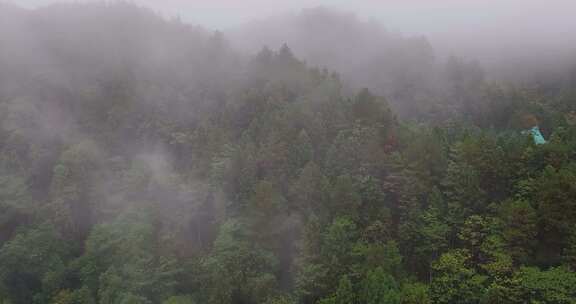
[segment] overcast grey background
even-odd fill
[[[151,8],[166,16],[181,16],[185,21],[214,29],[224,30],[248,22],[249,20],[320,5],[338,8],[356,13],[361,18],[378,20],[389,29],[409,34],[425,34],[437,48],[445,52],[480,54],[485,57],[496,56],[500,52],[504,52],[513,48],[528,50],[553,55],[554,52],[572,50],[576,47],[576,0],[570,0],[276,0],[132,0],[135,2]],[[35,7],[63,1],[55,0],[9,0],[24,7]]]

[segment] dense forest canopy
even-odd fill
[[[224,34],[159,16],[150,10],[125,2],[90,4],[58,4],[31,10],[0,2],[0,304],[147,304],[207,304],[538,303],[576,303],[576,74],[575,61],[552,71],[526,65],[527,72],[497,78],[473,58],[437,56],[427,38],[404,36],[348,14],[325,8],[308,9],[283,19],[264,20]],[[535,142],[529,130],[538,126],[547,143]]]

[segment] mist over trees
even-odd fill
[[[327,7],[304,9],[300,12],[256,20],[244,26],[229,31],[230,38],[239,49],[250,52],[255,51],[265,45],[278,48],[286,42],[296,55],[312,65],[326,67],[338,71],[347,84],[360,88],[365,87],[387,99],[398,115],[404,118],[417,119],[434,111],[431,107],[440,102],[454,99],[450,90],[456,86],[469,86],[461,89],[475,89],[482,86],[484,81],[489,80],[524,86],[558,86],[574,75],[576,58],[573,51],[576,47],[569,36],[563,37],[567,42],[562,44],[564,48],[551,50],[543,46],[522,49],[518,47],[512,48],[495,35],[490,36],[493,40],[484,41],[485,37],[467,37],[461,44],[503,44],[498,55],[486,54],[473,50],[469,53],[447,53],[457,42],[441,46],[440,51],[434,48],[428,37],[404,34],[400,32],[387,30],[383,25],[373,20],[366,20],[354,14]],[[519,42],[531,39],[524,37]]]
[[[382,25],[327,8],[307,9],[296,15],[260,21],[223,34],[158,15],[133,3],[58,4],[31,10],[0,2],[0,304],[152,303],[171,304],[211,303],[218,304],[510,303],[574,303],[576,299],[576,107],[576,61],[560,68],[525,66],[528,71],[502,77],[467,55],[440,57],[425,37],[411,37],[387,31]],[[526,131],[538,126],[548,142],[538,145]]]
[[[287,42],[297,55],[313,65],[327,67],[339,72],[347,83],[355,87],[365,87],[381,95],[385,96],[407,114],[411,109],[402,107],[401,104],[412,103],[434,89],[435,75],[436,64],[434,51],[425,37],[406,37],[398,33],[390,32],[377,23],[364,21],[351,14],[324,7],[305,9],[297,15],[289,15],[253,22],[231,33],[231,38],[239,47],[249,50],[265,45],[278,47]]]

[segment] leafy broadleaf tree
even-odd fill
[[[431,284],[431,297],[434,303],[452,303],[456,302],[467,303],[477,303],[481,299],[483,287],[486,277],[479,274],[469,266],[471,255],[465,250],[457,250],[443,254],[432,266],[434,272]]]
[[[398,285],[393,277],[389,274],[385,273],[382,268],[377,268],[368,272],[361,284],[362,284],[360,295],[361,303],[372,304],[397,304],[401,303],[400,298],[400,291]]]
[[[44,225],[39,227],[31,227],[16,234],[13,239],[2,246],[0,250],[0,290],[3,298],[14,304],[34,303],[34,301],[47,301],[57,294],[59,289],[68,284],[66,277],[66,265],[71,256],[71,250],[62,237],[53,227]]]

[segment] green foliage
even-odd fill
[[[374,126],[358,125],[353,125],[351,128],[342,130],[338,133],[327,153],[325,161],[326,166],[333,175],[354,174],[361,174],[372,171],[382,164],[383,160],[383,152],[382,139],[379,128]]]
[[[538,216],[536,211],[529,202],[521,200],[522,201],[505,201],[500,208],[500,218],[504,227],[503,230],[503,237],[507,245],[507,250],[511,256],[521,263],[528,262],[532,254],[536,244]]]
[[[420,214],[416,232],[417,236],[415,241],[414,252],[420,261],[425,261],[428,265],[423,266],[425,267],[429,265],[433,259],[437,258],[444,250],[448,248],[448,239],[450,232],[450,228],[447,223],[443,220],[440,210],[431,204],[429,207]]]
[[[314,160],[314,147],[308,134],[304,128],[300,132],[292,149],[291,156],[293,160],[292,167],[297,168],[302,167],[310,162]]]
[[[7,175],[9,176],[0,176],[0,232],[0,246],[6,239],[10,238],[17,228],[36,211],[33,208],[32,199],[31,195],[27,188],[25,180],[21,177]]]
[[[306,216],[312,213],[319,215],[325,212],[327,201],[329,183],[319,166],[313,162],[309,162],[304,167],[293,184],[290,190],[290,197],[296,207],[302,210],[302,213]]]
[[[0,304],[148,304],[225,304],[516,303],[575,303],[576,237],[576,119],[573,79],[550,79],[533,86],[487,83],[481,66],[467,59],[449,58],[445,66],[432,60],[433,52],[425,40],[376,34],[368,43],[354,38],[357,50],[372,45],[390,45],[379,59],[342,57],[348,48],[334,47],[333,57],[355,72],[343,71],[352,86],[335,72],[307,65],[286,44],[276,51],[265,47],[251,59],[236,52],[221,33],[210,34],[176,20],[168,21],[132,4],[66,4],[23,13],[29,30],[11,36],[12,26],[5,30],[7,52],[0,52]],[[340,19],[321,9],[304,12],[303,29],[326,22],[338,28]],[[526,121],[540,126],[549,143],[537,146],[523,132]],[[29,54],[15,52],[23,41],[39,41],[42,47]],[[340,33],[362,33],[369,24],[347,31],[356,21],[344,21]],[[37,71],[56,62],[58,73]],[[0,20],[4,20],[8,6],[0,4]],[[29,56],[45,49],[47,56]],[[372,88],[358,90],[355,84]]]
[[[401,302],[399,303],[406,304],[428,304],[432,303],[430,298],[429,291],[429,286],[425,284],[421,283],[411,283],[409,284],[403,284],[401,291]]]
[[[361,303],[372,304],[400,304],[400,293],[398,285],[392,276],[379,267],[367,273],[366,277],[363,281],[359,298]]]
[[[55,295],[51,300],[50,304],[84,304],[82,303],[91,304],[97,304],[90,292],[86,287],[81,289],[72,291],[66,290],[62,290]]]
[[[573,303],[576,301],[576,292],[574,288],[576,281],[576,274],[563,267],[552,268],[546,271],[542,271],[536,268],[530,267],[526,267],[519,270],[514,277],[517,282],[514,287],[516,293],[520,294],[521,297],[518,303],[528,301],[531,303]]]
[[[463,303],[478,303],[481,297],[484,283],[487,278],[479,274],[469,266],[471,256],[466,250],[459,250],[443,254],[432,266],[434,272],[431,284],[431,297],[434,303],[452,303],[456,302]]]
[[[159,256],[154,252],[158,241],[154,235],[154,226],[147,216],[134,214],[129,216],[121,217],[112,222],[96,226],[87,240],[85,254],[75,262],[80,280],[96,294],[101,302],[114,303],[123,303],[123,301],[131,301],[135,303],[145,303],[165,298],[171,294],[176,283],[177,270],[174,259],[164,256]]]
[[[545,242],[548,246],[549,258],[557,258],[561,250],[566,244],[573,226],[571,221],[576,215],[576,206],[574,199],[576,195],[576,166],[573,164],[557,170],[550,166],[545,169],[541,176],[535,182],[539,186],[534,195],[535,199],[538,203],[537,208],[545,237]]]
[[[248,301],[263,301],[270,295],[277,283],[277,279],[273,273],[277,264],[275,257],[270,252],[251,244],[247,237],[245,229],[241,224],[235,221],[228,221],[221,226],[219,234],[214,244],[212,254],[203,259],[200,266],[204,273],[201,285],[205,290],[206,294],[205,303],[232,303],[237,299],[242,299]]]
[[[62,153],[60,161],[54,168],[52,183],[50,191],[52,199],[51,203],[53,220],[63,232],[70,234],[76,237],[85,237],[88,232],[93,221],[93,208],[94,200],[91,196],[91,182],[101,157],[98,153],[98,148],[94,142],[90,141],[84,141],[71,147]]]
[[[356,273],[362,274],[367,273],[374,269],[379,269],[385,273],[400,277],[403,275],[403,269],[402,267],[403,257],[395,241],[389,241],[385,243],[363,243],[357,244],[354,248],[354,254],[358,259],[357,265],[355,267]]]
[[[463,144],[458,144],[453,149],[452,154],[452,158],[448,166],[446,177],[443,183],[446,188],[447,203],[449,219],[451,219],[451,224],[456,225],[462,225],[466,218],[486,205],[485,191],[481,188],[479,171],[466,161]]]
[[[24,303],[32,303],[34,299],[49,299],[65,282],[66,261],[70,256],[70,249],[58,233],[51,226],[43,226],[39,227],[31,227],[16,234],[13,239],[2,246],[0,250],[0,289],[8,296],[7,300],[15,304]]]
[[[337,216],[348,216],[354,218],[358,218],[358,211],[362,202],[360,196],[356,190],[355,181],[350,175],[341,175],[336,179],[330,192],[331,193],[330,202],[330,207],[331,213]]]
[[[162,304],[192,304],[196,303],[192,298],[191,296],[173,296],[169,298],[162,302]]]
[[[351,282],[347,276],[342,276],[340,279],[336,290],[333,295],[317,302],[319,304],[352,304],[357,303],[357,296],[355,292]]]
[[[350,218],[344,217],[338,217],[329,225],[323,235],[322,242],[322,254],[326,259],[327,262],[333,265],[339,265],[339,267],[346,266],[350,259],[352,250],[358,237],[358,233],[356,225]]]
[[[273,297],[264,303],[268,304],[293,304],[297,302],[292,298],[293,297],[282,295]]]

